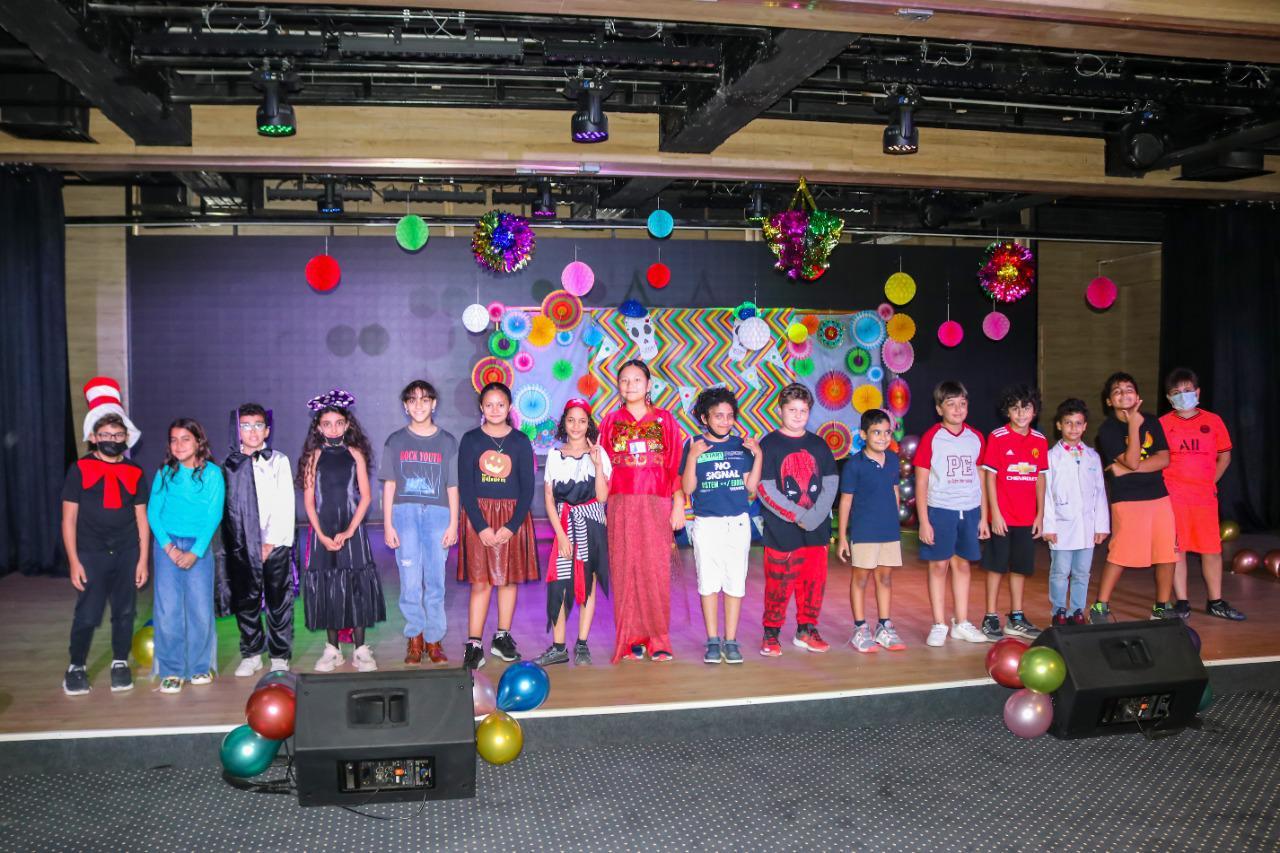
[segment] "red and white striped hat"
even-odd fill
[[[122,398],[119,384],[114,379],[99,376],[91,379],[84,385],[83,389],[88,406],[88,410],[83,425],[83,440],[87,442],[91,440],[94,423],[105,415],[114,413],[120,416],[125,424],[128,432],[127,447],[132,448],[141,436],[140,432],[127,416],[122,406]]]

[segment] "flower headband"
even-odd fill
[[[339,388],[335,388],[308,401],[307,406],[312,412],[318,412],[327,407],[334,407],[346,409],[354,405],[356,399],[349,393]]]
[[[565,405],[563,411],[566,412],[571,408],[576,407],[582,408],[590,418],[593,416],[593,410],[591,404],[584,398],[576,397],[568,400]]]

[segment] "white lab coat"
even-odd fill
[[[1043,521],[1043,534],[1057,534],[1057,544],[1050,544],[1051,550],[1075,550],[1094,547],[1094,533],[1110,533],[1110,519],[1101,459],[1092,448],[1084,446],[1082,456],[1077,461],[1060,440],[1049,449]]]

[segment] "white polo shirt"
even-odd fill
[[[976,510],[981,505],[981,480],[979,463],[984,448],[983,435],[967,424],[963,424],[959,433],[951,433],[940,421],[926,431],[920,440],[913,464],[929,470],[927,506],[958,511]]]

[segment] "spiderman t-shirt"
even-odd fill
[[[825,441],[809,431],[800,437],[792,437],[774,430],[759,442],[763,456],[760,497],[764,505],[764,543],[766,547],[780,551],[793,551],[803,547],[826,545],[831,537],[830,510],[838,487],[838,472],[834,458]]]

